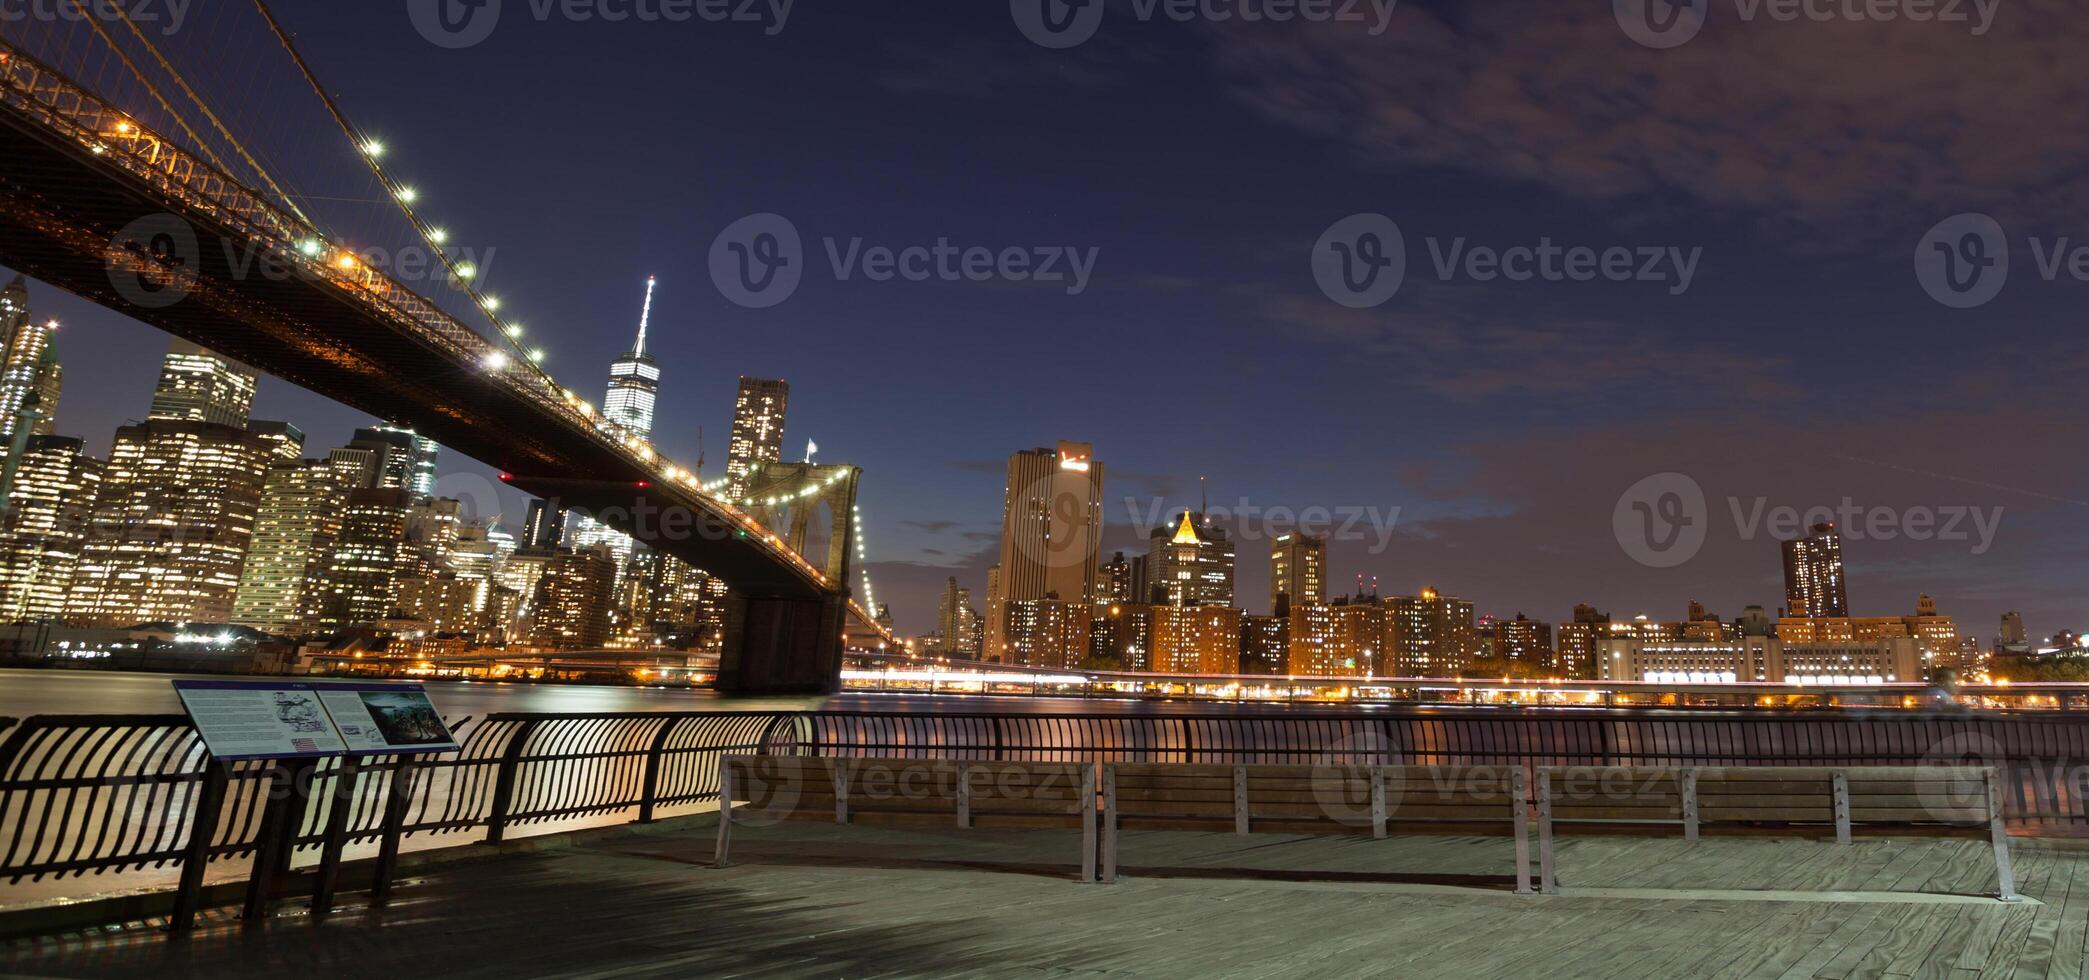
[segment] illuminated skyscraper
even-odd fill
[[[220,356],[185,340],[175,339],[165,355],[148,418],[201,422],[244,429],[247,425],[258,377],[253,369]]]
[[[389,617],[397,599],[396,581],[406,560],[405,544],[411,492],[403,487],[361,488],[348,493],[342,515],[340,533],[328,554],[317,583],[307,591],[304,616],[307,629],[321,632],[373,626]]]
[[[655,280],[649,277],[636,340],[632,348],[612,363],[607,391],[604,401],[604,415],[610,420],[643,437],[651,437],[660,372],[657,362],[646,350],[647,337]]]
[[[1478,650],[1473,604],[1465,600],[1441,595],[1432,589],[1425,589],[1417,596],[1397,596],[1386,599],[1386,644],[1390,653],[1389,669],[1382,669],[1381,673],[1407,677],[1442,677],[1455,675]]]
[[[957,585],[956,577],[949,577],[939,602],[937,628],[940,647],[929,652],[955,657],[970,657],[976,655],[976,649],[970,649],[973,610],[970,605],[970,591]]]
[[[606,548],[583,551],[560,550],[550,555],[536,584],[529,634],[529,644],[546,649],[590,649],[603,647],[610,638],[616,573]]]
[[[1202,515],[1184,511],[1179,518],[1151,531],[1146,566],[1150,586],[1164,590],[1166,604],[1177,606],[1232,605],[1235,563],[1235,548],[1223,528],[1214,526]]]
[[[245,429],[193,420],[153,419],[118,429],[89,528],[87,541],[69,594],[67,617],[85,625],[128,626],[145,621],[228,623],[259,506],[266,471],[277,449],[272,441]]]
[[[1277,536],[1272,542],[1270,568],[1271,609],[1275,610],[1280,604],[1280,597],[1288,597],[1292,604],[1318,604],[1326,602],[1326,536],[1292,532]]]
[[[38,321],[28,309],[26,284],[19,275],[4,289],[0,289],[0,446],[13,436],[18,414],[25,406],[34,406],[38,414],[31,420],[31,435],[49,435],[52,431],[52,420],[57,409],[62,373],[50,341],[58,323],[52,320]]]
[[[291,634],[302,628],[306,594],[318,580],[324,563],[340,532],[342,513],[348,492],[339,472],[325,460],[277,462],[267,471],[259,510],[233,606],[232,622],[272,633]]]
[[[1150,670],[1163,673],[1208,674],[1235,674],[1239,668],[1242,610],[1223,605],[1181,606],[1152,606]]]
[[[439,446],[431,440],[420,436],[411,429],[390,426],[356,429],[346,449],[366,451],[371,454],[369,479],[361,485],[368,488],[399,488],[408,490],[412,501],[424,501],[431,498],[436,487]]]
[[[80,439],[51,436],[31,436],[23,453],[0,524],[0,622],[54,621],[64,616],[67,595],[84,543],[101,476],[101,462],[85,454]]]
[[[1812,526],[1810,536],[1783,543],[1784,563],[1788,615],[1795,617],[1845,617],[1849,614],[1840,538],[1833,524],[1821,523]]]
[[[740,380],[729,446],[726,497],[737,500],[748,492],[750,473],[758,463],[780,461],[790,388],[786,381],[750,378],[742,376]]]
[[[533,499],[528,506],[520,547],[526,549],[547,550],[559,547],[563,541],[566,512],[554,503],[539,499]]]
[[[280,421],[256,421],[247,425],[250,433],[265,440],[271,447],[271,462],[293,462],[301,460],[305,434],[292,423]]]
[[[1098,555],[1102,528],[1103,464],[1093,460],[1091,444],[1061,441],[1054,450],[1042,448],[1017,452],[1008,458],[1004,503],[1004,521],[996,574],[991,575],[986,635],[988,659],[1000,659],[1009,642],[1004,630],[1012,620],[1007,604],[1055,596],[1067,602],[1089,604],[1097,598]]]

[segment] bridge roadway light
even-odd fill
[[[506,353],[499,351],[494,351],[485,358],[484,363],[487,368],[496,372],[506,370],[510,365],[511,361]]]
[[[375,139],[365,140],[361,147],[362,151],[368,156],[373,159],[381,158],[385,151],[386,147],[381,141]]]

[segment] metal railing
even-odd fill
[[[1178,714],[1021,714],[858,711],[572,714],[496,714],[456,723],[461,749],[429,756],[322,761],[293,840],[300,850],[318,849],[330,835],[350,845],[424,835],[495,844],[519,830],[696,812],[716,804],[718,759],[728,753],[1042,761],[1713,766],[1732,765],[1989,764],[2004,772],[2008,821],[2018,833],[2089,833],[2089,721],[2056,715],[1853,716],[1824,713],[1587,712],[1550,709],[1478,712],[1410,710]],[[226,766],[222,801],[199,807],[213,764],[184,716],[74,716],[0,719],[0,880],[13,882],[170,866],[201,853],[205,863],[254,855],[274,766],[264,762]]]

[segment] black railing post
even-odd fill
[[[243,914],[246,928],[256,928],[266,924],[271,917],[276,885],[287,874],[308,801],[309,781],[317,763],[315,758],[279,760],[261,790],[267,794],[255,847]]]
[[[346,757],[335,772],[322,842],[322,852],[314,887],[311,912],[315,917],[323,917],[332,911],[339,878],[340,868],[356,786],[362,769],[362,758]]]
[[[417,764],[417,756],[400,756],[387,790],[385,815],[371,897],[371,905],[381,907],[387,902],[396,873],[404,825],[410,807],[412,782]]]
[[[636,822],[642,824],[654,823],[664,751],[670,735],[687,716],[668,716],[662,724],[660,731],[651,744],[646,757],[642,795]]]
[[[181,874],[175,897],[175,906],[168,927],[171,932],[184,933],[192,929],[200,903],[200,895],[229,783],[229,764],[219,762],[206,754],[192,813],[188,839],[183,850]]]
[[[509,818],[520,757],[528,741],[541,722],[540,718],[531,718],[521,724],[504,751],[499,764],[485,843],[496,845],[502,842]]]
[[[1003,728],[1004,716],[995,715],[993,719],[992,731],[993,735],[993,761],[1005,761],[1005,740]]]

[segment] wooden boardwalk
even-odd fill
[[[1867,841],[1852,845],[1788,840],[1566,838],[1559,852],[1563,896],[1521,897],[1510,893],[1511,846],[1505,839],[1401,837],[1385,840],[1165,833],[1127,834],[1122,855],[1127,878],[1112,886],[1073,883],[1078,834],[1067,831],[923,831],[797,824],[736,830],[736,867],[710,869],[707,832],[658,830],[528,855],[434,867],[404,884],[389,910],[348,909],[319,924],[293,913],[253,935],[218,917],[185,942],[170,943],[149,929],[0,949],[0,973],[66,977],[407,975],[438,977],[647,976],[700,977],[1031,976],[1545,978],[2082,978],[2089,913],[2089,849],[2073,842],[2017,841],[2019,884],[2032,901],[2010,907],[1978,896],[1994,888],[1988,852],[1972,841]]]

